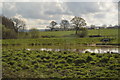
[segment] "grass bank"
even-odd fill
[[[88,37],[87,37],[81,38],[75,36],[74,33],[76,31],[49,31],[39,32],[39,38],[35,39],[3,39],[2,42],[3,45],[83,45],[98,44],[119,44],[118,35],[118,29],[100,29],[96,30],[88,30]],[[105,43],[101,41],[101,40],[106,38],[111,39],[110,41]],[[90,36],[92,35],[100,35],[103,37],[89,37]]]
[[[65,52],[59,52],[45,51],[41,51],[33,50],[35,51],[21,50],[17,50],[10,49],[6,50],[3,50],[3,57],[2,61],[3,71],[3,78],[119,78],[120,68],[120,54],[107,54],[109,53],[103,54],[87,53],[83,53]]]

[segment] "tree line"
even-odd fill
[[[0,23],[0,27],[2,28],[2,38],[5,39],[15,39],[21,37],[21,35],[25,37],[26,38],[30,37],[33,38],[37,38],[39,35],[38,31],[39,32],[37,29],[32,29],[28,31],[30,32],[19,32],[22,30],[24,31],[25,29],[26,24],[22,19],[16,18],[9,18],[4,16],[0,16],[1,20],[2,18],[2,23]],[[72,25],[74,26],[75,34],[77,35],[81,35],[86,34],[86,29],[84,28],[82,28],[82,26],[86,26],[86,23],[84,19],[80,17],[75,16],[71,21]],[[63,30],[67,30],[70,25],[69,21],[67,20],[61,20],[61,21],[60,25]],[[48,27],[52,32],[55,28],[55,27],[58,23],[54,21],[51,21],[49,26]],[[82,30],[82,33],[78,33],[79,30]]]
[[[86,26],[86,22],[83,18],[75,16],[72,20],[69,21],[73,24],[71,25],[74,26],[74,30],[76,30],[75,34],[78,34],[78,29],[79,31],[81,27],[82,28],[84,26]],[[68,20],[61,20],[60,27],[60,29],[67,30],[68,28],[69,26],[70,28],[70,24]],[[53,30],[57,28],[55,27],[58,23],[55,21],[51,21],[49,26],[47,26],[48,29],[49,27],[52,32]],[[82,30],[82,29],[81,28],[81,30]]]
[[[13,38],[17,38],[17,36],[19,32],[20,29],[24,29],[26,25],[24,21],[20,19],[16,18],[8,18],[4,16],[0,16],[0,19],[2,19],[2,23],[0,23],[0,26],[2,30],[2,38],[5,39]]]

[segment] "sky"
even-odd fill
[[[93,1],[89,2],[85,1],[83,2],[82,0],[78,2],[77,0],[73,1],[72,0],[68,2],[69,1],[65,0],[63,3],[63,0],[55,0],[52,2],[45,0],[40,2],[36,0],[32,1],[34,0],[24,0],[23,2],[20,0],[12,0],[8,2],[8,0],[4,0],[4,2],[2,3],[0,3],[0,14],[1,14],[7,17],[12,18],[14,17],[22,19],[26,23],[26,27],[27,29],[34,28],[42,29],[49,25],[52,20],[56,21],[58,24],[62,21],[61,20],[65,19],[69,21],[75,16],[77,16],[81,17],[85,19],[87,23],[87,26],[89,26],[93,24],[96,25],[105,25],[103,24],[110,25],[114,25],[118,24],[118,3],[116,1],[118,0],[112,1],[114,0],[110,0],[105,2],[101,0]]]

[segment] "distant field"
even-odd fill
[[[5,45],[9,45],[9,44],[13,45],[17,44],[18,45],[22,45],[20,44],[25,45],[64,45],[64,46],[68,44],[71,45],[78,45],[76,44],[81,45],[81,44],[84,45],[94,44],[101,43],[105,43],[100,41],[105,38],[110,38],[111,40],[111,41],[106,43],[111,44],[118,44],[118,29],[101,29],[99,30],[88,30],[88,36],[93,35],[97,35],[99,34],[104,37],[90,37],[80,38],[73,35],[76,32],[74,31],[53,31],[39,32],[39,34],[40,38],[38,39],[8,39],[2,40],[2,44]]]
[[[113,37],[118,37],[118,29],[100,29],[96,30],[88,30],[88,36],[91,35],[99,35]],[[46,32],[41,32],[39,33],[40,37],[43,36],[47,36],[60,37],[68,37],[66,36],[70,37],[70,35],[75,34],[75,31],[44,31]],[[72,36],[71,35],[71,37],[72,37]]]
[[[2,43],[4,45],[68,45],[66,44],[71,45],[78,45],[76,44],[81,45],[79,44],[83,45],[81,44],[86,45],[100,43],[105,43],[100,41],[102,40],[100,39],[104,39],[102,38],[43,38],[41,39],[11,39],[3,40]],[[106,43],[117,44],[118,44],[118,39],[116,38],[110,38],[114,40],[111,41]]]

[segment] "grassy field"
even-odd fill
[[[118,29],[102,29],[98,30],[88,30],[88,36],[83,38],[74,35],[75,31],[51,31],[39,32],[39,38],[35,39],[30,39],[32,38],[27,39],[23,39],[19,38],[20,39],[3,39],[2,42],[3,47],[2,50],[2,71],[3,78],[45,78],[43,79],[49,78],[47,79],[54,78],[61,78],[88,78],[118,78],[120,77],[119,72],[120,74],[120,54],[111,53],[105,53],[101,54],[91,53],[87,52],[87,53],[74,52],[62,51],[57,52],[53,51],[49,51],[31,50],[27,50],[27,48],[31,48],[36,49],[45,48],[70,49],[77,49],[81,48],[90,47],[91,44],[106,44],[104,45],[111,44],[114,48],[113,44],[119,44],[118,39]],[[107,38],[112,40],[106,43],[101,41],[101,40]],[[92,35],[100,35],[103,37],[88,37]]]
[[[92,30],[88,30],[88,36],[91,35],[100,35],[110,37],[118,37],[118,29],[96,29]],[[39,33],[40,38],[41,37],[43,36],[56,37],[75,37],[71,35],[76,33],[74,32],[76,31],[46,31],[44,32],[45,31]]]
[[[29,51],[24,49],[22,50],[8,49],[4,49],[2,58],[3,57],[2,61],[3,67],[3,78],[49,78],[47,79],[54,78],[61,78],[59,79],[66,78],[118,78],[120,77],[119,72],[120,74],[120,54],[110,54],[108,53],[104,54],[86,53],[82,53],[64,52],[60,52],[42,51],[33,50],[35,51]]]
[[[5,45],[9,44],[7,45],[12,44],[12,45],[16,44],[20,45],[20,44],[24,45],[22,44],[26,45],[28,44],[29,45],[65,45],[69,44],[73,45],[74,43],[74,45],[78,44],[78,45],[82,44],[82,45],[102,43],[104,43],[100,41],[105,38],[110,38],[111,40],[111,41],[107,43],[111,44],[109,43],[113,44],[117,44],[119,43],[118,40],[118,29],[102,29],[98,30],[88,30],[88,36],[93,35],[99,35],[99,32],[102,37],[89,37],[81,38],[77,37],[74,35],[73,35],[75,31],[51,31],[39,32],[39,37],[41,38],[37,39],[8,39],[2,40],[2,44],[4,45],[7,44]]]
[[[49,38],[35,39],[7,39],[2,41],[3,46],[6,45],[86,45],[93,44],[102,43],[100,44],[105,43],[100,41],[105,38],[100,37],[102,38]],[[108,43],[108,44],[112,43],[110,44],[118,44],[118,38],[110,38],[113,39],[109,42]]]

